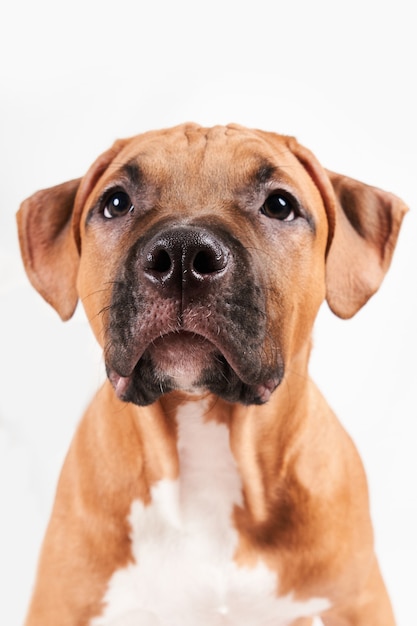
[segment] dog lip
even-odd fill
[[[243,383],[252,386],[255,384],[245,376],[237,358],[233,356],[232,351],[226,346],[222,345],[218,338],[199,330],[189,330],[185,328],[178,328],[156,336],[147,341],[147,345],[138,350],[130,360],[129,365],[125,368],[109,364],[108,370],[110,373],[109,377],[114,387],[123,391],[127,387],[136,367],[146,353],[152,350],[153,345],[171,337],[178,338],[185,337],[187,341],[193,340],[207,342],[219,355],[223,357],[234,372]]]
[[[226,350],[215,343],[212,338],[201,333],[182,330],[177,331],[171,331],[149,342],[138,358],[133,363],[129,372],[124,372],[120,373],[111,366],[107,367],[107,374],[118,398],[124,400],[128,397],[135,371],[144,356],[152,347],[155,341],[159,343],[171,337],[181,339],[181,336],[189,342],[193,340],[207,343],[212,348],[212,353],[216,353],[224,359],[227,364],[244,386],[251,390],[250,395],[252,399],[249,403],[264,404],[269,400],[273,392],[280,383],[282,379],[281,375],[272,376],[261,381],[255,382],[242,374],[241,369],[233,356]]]
[[[213,351],[219,352],[211,340],[200,333],[188,331],[183,329],[170,330],[163,334],[159,334],[147,341],[147,344],[136,351],[125,366],[119,363],[112,363],[111,357],[106,365],[107,376],[115,391],[117,396],[123,400],[128,394],[131,383],[136,369],[145,355],[153,352],[155,348],[160,350],[165,339],[169,348],[169,338],[181,340],[182,338],[189,343],[193,340],[206,343],[211,346]]]

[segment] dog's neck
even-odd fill
[[[314,385],[308,376],[307,367],[309,345],[289,366],[284,381],[274,393],[270,401],[262,406],[247,406],[230,404],[212,395],[195,395],[179,392],[175,392],[165,396],[149,407],[133,408],[135,422],[140,432],[141,444],[150,485],[165,479],[177,479],[180,475],[184,455],[197,471],[214,471],[204,465],[208,458],[204,453],[193,457],[193,449],[185,450],[184,446],[193,447],[192,438],[180,436],[188,427],[193,428],[192,423],[199,426],[200,445],[207,448],[210,442],[205,440],[204,424],[215,422],[228,430],[227,441],[241,479],[246,506],[254,520],[266,520],[269,514],[267,502],[271,502],[272,476],[274,485],[281,474],[283,479],[299,451],[305,436],[306,426],[311,410],[309,406],[311,392]],[[207,452],[216,455],[216,450]]]

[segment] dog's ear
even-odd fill
[[[329,250],[326,268],[327,300],[332,312],[343,318],[351,318],[378,289],[390,265],[397,240],[402,220],[407,210],[405,204],[395,195],[339,174],[327,171],[336,196],[336,224],[332,243]]]
[[[331,310],[341,318],[351,318],[378,289],[390,265],[402,220],[407,210],[404,202],[394,195],[350,178],[324,169],[313,154],[301,145],[293,138],[288,138],[288,144],[291,150],[307,170],[321,193],[328,217],[329,231],[326,270],[326,297]]]
[[[44,298],[50,304],[57,310],[63,320],[69,319],[75,310],[78,299],[76,284],[79,256],[72,230],[72,216],[75,199],[81,180],[76,179],[51,188],[39,191],[23,202],[17,214],[19,240],[23,262],[28,276],[32,284]]]
[[[39,191],[24,201],[21,205],[17,215],[18,232],[22,257],[25,269],[32,284],[50,305],[54,307],[64,321],[73,315],[78,301],[77,278],[80,254],[80,233],[79,226],[82,209],[90,193],[101,176],[126,143],[124,140],[119,140],[107,151],[97,159],[83,178],[72,180],[51,188]]]

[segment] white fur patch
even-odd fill
[[[92,620],[91,626],[284,626],[299,617],[315,615],[330,607],[327,600],[318,598],[303,602],[295,601],[291,594],[284,597],[276,597],[277,583],[276,575],[260,561],[255,568],[241,568],[232,560],[239,539],[231,521],[233,506],[242,503],[241,484],[234,460],[230,451],[227,427],[213,422],[204,422],[204,404],[191,403],[181,408],[178,418],[179,434],[180,477],[177,481],[163,480],[152,488],[152,503],[146,507],[141,501],[133,501],[130,516],[132,547],[134,563],[114,573],[109,582],[103,615]]]

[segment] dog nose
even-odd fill
[[[213,233],[201,227],[175,227],[158,233],[146,246],[143,253],[145,275],[153,283],[166,288],[171,287],[175,289],[192,286],[207,285],[222,276],[227,270],[230,254],[228,247]]]

